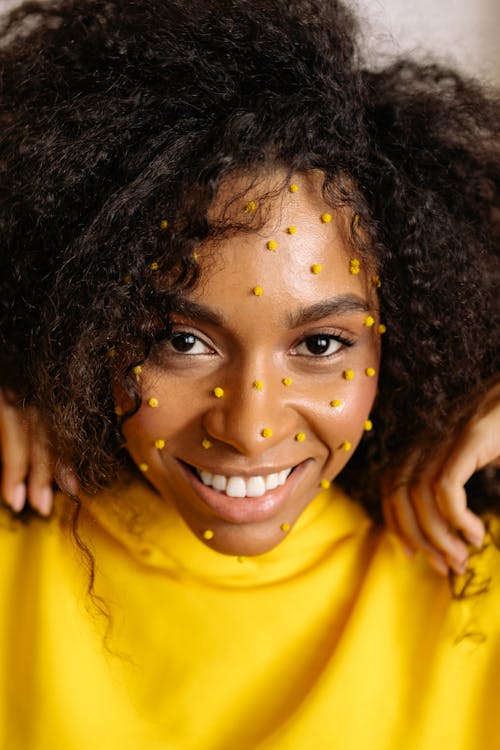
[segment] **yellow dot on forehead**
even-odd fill
[[[334,399],[330,402],[330,406],[334,407],[339,407],[343,404],[342,400],[338,399]]]
[[[211,540],[214,536],[214,534],[213,530],[209,529],[208,529],[203,532],[203,538],[207,540]]]
[[[271,437],[273,433],[271,428],[265,427],[267,428],[263,428],[261,432],[261,436],[264,438],[269,438]]]
[[[323,213],[320,218],[323,223],[327,224],[331,222],[332,218],[331,214],[327,213]]]
[[[263,295],[263,289],[261,286],[257,286],[252,289],[253,294],[258,297]]]
[[[257,390],[262,390],[264,386],[263,382],[260,380],[255,380],[253,383],[253,388]]]
[[[369,367],[365,369],[365,373],[368,377],[372,377],[376,374],[376,370],[372,367]]]
[[[383,334],[385,333],[387,329],[385,325],[383,324],[379,324],[378,328],[378,332],[381,334]]]
[[[354,377],[354,372],[352,369],[348,369],[343,371],[343,378],[346,380],[352,380]]]
[[[291,185],[290,183],[289,189],[291,193],[295,193],[298,192],[299,188],[297,184],[293,183]]]
[[[320,264],[313,264],[310,269],[313,274],[320,274],[322,270],[322,265]]]
[[[328,489],[331,485],[331,482],[327,479],[322,479],[320,482],[320,486],[324,489]]]
[[[160,439],[156,439],[154,443],[156,449],[161,450],[165,447],[166,444],[164,439],[158,438]]]
[[[292,379],[289,377],[284,377],[281,382],[282,382],[282,384],[286,386],[290,386],[292,383]]]
[[[215,397],[219,399],[224,397],[224,389],[221,387],[216,387],[213,389],[213,393]]]
[[[298,432],[295,436],[295,440],[298,442],[302,442],[306,440],[306,436],[304,432]]]
[[[152,408],[157,408],[159,404],[159,403],[158,399],[154,397],[151,397],[148,401],[148,405]]]
[[[139,464],[139,469],[144,473],[148,471],[149,469],[149,465],[146,463],[143,462]]]
[[[367,419],[364,423],[364,430],[367,431],[371,431],[373,428],[373,424],[371,420]]]
[[[150,264],[150,269],[153,270],[158,270],[159,266],[159,263],[156,261],[155,261]]]
[[[346,441],[343,442],[340,447],[342,450],[347,451],[351,450],[352,446],[352,443],[346,440]]]
[[[365,319],[364,321],[364,325],[367,327],[371,327],[374,325],[375,321],[375,320],[372,315],[368,315]]]
[[[255,211],[256,209],[256,205],[255,201],[251,200],[245,206],[245,212],[250,213]]]
[[[168,228],[168,220],[164,219],[160,221],[160,227],[163,231],[164,230]]]
[[[287,233],[291,235],[295,234],[297,231],[297,227],[293,225],[287,228]]]
[[[286,522],[284,522],[280,525],[280,529],[284,532],[288,532],[290,529],[290,524]]]
[[[209,449],[212,445],[211,441],[209,439],[205,438],[204,437],[201,444],[204,449]]]
[[[275,240],[269,240],[266,245],[269,251],[274,251],[277,249],[278,245],[277,241]]]

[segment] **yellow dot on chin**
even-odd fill
[[[273,433],[271,428],[266,428],[263,428],[261,432],[261,436],[264,438],[269,438],[271,437]]]
[[[343,372],[343,378],[346,380],[352,380],[354,377],[354,372],[352,369],[348,369]]]
[[[348,441],[344,441],[341,445],[340,448],[345,451],[350,451],[352,447],[352,443]]]
[[[203,538],[206,540],[210,540],[214,537],[214,533],[213,530],[209,529],[208,529],[203,532]]]
[[[215,397],[219,399],[224,397],[224,392],[223,388],[219,387],[215,387],[213,390],[213,393]]]
[[[342,400],[338,399],[334,399],[330,402],[330,406],[336,408],[342,406],[343,403]]]
[[[321,221],[326,224],[330,223],[332,219],[332,218],[331,214],[327,213],[323,213],[321,216]]]
[[[158,270],[159,266],[159,263],[156,261],[155,261],[150,264],[150,269],[153,270]]]
[[[373,428],[373,424],[371,420],[367,419],[364,423],[364,430],[367,431],[371,431]]]
[[[298,442],[302,442],[306,440],[306,436],[305,433],[301,432],[300,432],[295,435],[295,440]]]
[[[320,264],[313,264],[311,267],[311,272],[316,275],[321,273],[322,269],[322,265]]]
[[[140,463],[139,466],[140,471],[144,473],[148,471],[149,469],[149,465],[146,463]]]
[[[284,377],[281,382],[282,382],[282,384],[286,386],[290,386],[292,383],[292,379],[289,377]]]
[[[264,385],[262,381],[260,380],[255,380],[253,383],[253,388],[256,390],[263,390]]]
[[[331,484],[330,480],[326,479],[322,479],[320,482],[320,485],[322,489],[328,489],[331,485]]]
[[[211,441],[206,438],[204,438],[201,444],[204,449],[209,449],[212,445]]]
[[[266,245],[268,250],[273,251],[274,251],[277,249],[278,245],[277,241],[273,240],[269,240]]]
[[[160,227],[163,231],[164,230],[168,228],[168,220],[164,219],[160,221]]]
[[[287,228],[287,233],[291,235],[295,234],[297,230],[297,227],[292,225]]]
[[[250,213],[255,211],[256,209],[256,205],[255,201],[251,200],[245,206],[245,212]]]
[[[258,297],[263,295],[263,289],[261,286],[257,286],[252,289],[253,294]]]
[[[375,321],[375,320],[372,315],[368,315],[365,319],[364,321],[364,325],[367,327],[371,327],[374,325]]]
[[[387,330],[386,325],[382,324],[379,324],[378,328],[378,332],[381,334],[384,334],[386,331]]]
[[[365,374],[369,377],[373,377],[376,373],[375,369],[373,367],[369,367],[365,369]]]
[[[290,524],[286,522],[285,522],[281,524],[280,529],[284,532],[288,532],[290,529]]]
[[[295,193],[298,192],[299,188],[297,184],[293,183],[291,183],[289,189],[291,193]]]
[[[148,405],[152,408],[157,408],[159,404],[159,403],[158,399],[154,397],[151,397],[148,401]]]
[[[154,444],[155,446],[158,450],[161,450],[166,447],[164,446],[166,445],[165,440],[161,439],[156,439]]]

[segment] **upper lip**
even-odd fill
[[[236,476],[244,478],[249,478],[255,476],[266,476],[270,474],[278,473],[286,469],[294,468],[302,462],[289,463],[278,467],[274,466],[264,466],[248,468],[244,469],[235,467],[227,467],[227,466],[215,468],[196,464],[179,459],[183,463],[192,468],[194,468],[198,471],[207,471],[214,475],[231,476]]]

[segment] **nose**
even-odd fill
[[[272,379],[262,381],[249,379],[237,385],[233,382],[224,387],[222,395],[218,390],[218,399],[214,392],[214,401],[212,406],[204,415],[203,426],[209,437],[230,446],[243,455],[251,457],[261,455],[284,440],[293,439],[298,429],[299,418],[287,396],[286,387],[278,377],[274,384]]]

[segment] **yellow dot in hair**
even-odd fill
[[[313,274],[320,274],[322,270],[322,265],[320,264],[313,264],[310,269]]]
[[[365,319],[364,321],[364,325],[367,327],[371,327],[374,325],[375,321],[375,320],[372,315],[368,315]]]
[[[143,462],[139,464],[139,469],[144,473],[148,471],[149,470],[149,466],[148,464]]]
[[[359,224],[360,218],[359,214],[355,214],[353,218],[353,221],[355,225]]]
[[[266,245],[269,251],[274,251],[277,249],[278,245],[277,241],[275,240],[269,240]]]
[[[213,389],[213,393],[215,397],[219,399],[224,397],[224,391],[222,387],[216,387]]]
[[[304,432],[298,432],[295,436],[295,440],[298,442],[302,442],[306,440],[306,436]]]
[[[352,443],[346,440],[346,441],[343,442],[340,447],[342,450],[347,451],[351,450],[352,446]]]
[[[327,224],[331,222],[332,218],[331,214],[327,213],[323,213],[320,218],[321,218],[322,223],[323,223]]]
[[[293,225],[287,228],[287,233],[291,235],[295,234],[297,231],[297,227]]]
[[[199,257],[199,255],[197,251],[194,251],[193,253],[193,257],[195,261],[197,261]]]
[[[289,189],[291,193],[295,193],[298,192],[299,188],[297,184],[293,183],[291,185],[290,183]]]
[[[284,532],[288,532],[290,529],[290,524],[286,522],[284,522],[280,525],[280,529]]]
[[[142,369],[141,365],[138,365],[133,367],[133,374],[138,378],[142,371]]]
[[[369,367],[365,369],[365,373],[368,377],[372,377],[376,374],[376,370],[372,367]]]
[[[261,432],[261,436],[264,438],[269,438],[272,436],[273,432],[271,428],[266,428],[263,428]]]
[[[123,279],[124,283],[129,284],[132,282],[132,276],[129,274],[128,274],[123,277]]]
[[[251,200],[245,206],[245,212],[250,213],[254,212],[256,209],[256,205],[255,201]]]
[[[151,397],[148,401],[148,405],[152,408],[157,408],[159,404],[159,403],[158,399],[154,397]]]
[[[334,399],[330,402],[330,406],[334,407],[334,408],[342,406],[343,403],[342,400],[338,399]]]
[[[354,377],[354,372],[352,369],[348,369],[343,372],[343,378],[346,380],[352,380]]]
[[[203,538],[206,540],[210,540],[214,537],[214,533],[213,530],[209,529],[208,529],[203,532]]]
[[[116,406],[114,410],[114,411],[117,416],[121,416],[123,415],[123,411],[122,407],[118,406]]]
[[[153,270],[158,270],[159,266],[159,263],[156,261],[155,261],[150,264],[150,269]]]
[[[253,388],[256,390],[263,390],[264,385],[262,381],[260,380],[255,380],[253,383]]]
[[[154,443],[156,449],[160,450],[164,449],[166,444],[164,440],[160,438],[161,439],[156,439]]]
[[[330,480],[326,479],[322,479],[320,482],[320,486],[324,489],[328,489],[331,485],[331,484]]]
[[[262,296],[263,294],[263,289],[261,286],[257,286],[253,288],[252,291],[255,296]]]
[[[117,353],[116,349],[113,347],[108,350],[107,355],[110,359],[112,359],[116,357]]]
[[[381,281],[379,276],[377,275],[373,275],[372,277],[372,281],[373,285],[377,288],[380,288],[381,286]]]
[[[211,441],[209,439],[205,438],[204,437],[201,444],[204,449],[209,449],[212,445]]]
[[[164,219],[160,221],[160,228],[163,230],[167,229],[169,224],[168,225],[168,220]]]
[[[378,332],[381,334],[384,334],[386,331],[387,330],[386,325],[382,324],[379,324],[378,328]]]
[[[371,431],[373,428],[373,424],[371,420],[367,419],[364,423],[364,430],[367,431]]]
[[[292,379],[289,377],[284,377],[281,382],[282,382],[282,384],[286,386],[290,386],[292,383]]]

